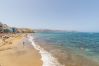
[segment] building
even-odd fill
[[[6,24],[4,24],[0,22],[0,33],[6,33],[10,32],[10,27]]]
[[[35,32],[31,29],[27,28],[22,28],[10,27],[6,24],[4,24],[0,22],[0,33],[32,33]]]
[[[13,33],[16,33],[17,32],[17,28],[13,27],[11,28]]]

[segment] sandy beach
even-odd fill
[[[55,45],[47,45],[47,43],[45,42],[41,42],[40,40],[40,42],[34,39],[32,35],[29,34],[24,34],[21,33],[17,34],[7,34],[1,35],[4,37],[0,39],[0,66],[99,66],[99,64],[93,61],[92,60],[80,55],[76,55],[75,53],[72,53],[70,49],[65,49],[65,52],[59,49],[60,48]],[[28,35],[28,38],[27,36]]]
[[[16,34],[10,37],[11,38],[6,39],[6,42],[5,40],[6,43],[3,43],[1,40],[0,45],[0,66],[42,66],[42,62],[40,58],[41,58],[41,57],[37,50],[35,50],[27,40],[25,36],[27,35],[24,34]],[[23,43],[24,41],[24,45]]]

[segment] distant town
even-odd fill
[[[32,29],[28,28],[20,28],[8,26],[7,24],[2,24],[4,23],[0,22],[0,33],[33,33],[34,31]]]

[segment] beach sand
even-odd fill
[[[25,34],[21,34],[17,35],[12,35],[14,36],[7,39],[5,44],[0,47],[0,66],[42,66],[42,62],[40,58],[41,58],[41,57],[37,50],[35,50],[27,40],[25,37]],[[24,44],[23,46],[23,42],[24,40]]]

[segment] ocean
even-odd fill
[[[81,32],[41,32],[33,34],[33,36],[35,44],[39,45],[41,47],[48,52],[59,61],[60,64],[66,66],[99,66],[99,33],[95,33]],[[56,66],[58,66],[57,64]]]

